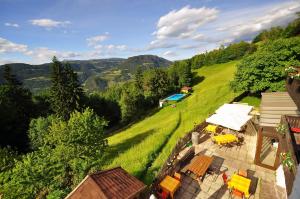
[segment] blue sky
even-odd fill
[[[300,1],[278,0],[170,0],[100,0],[96,1],[88,0],[53,0],[49,1],[29,0],[0,0],[0,64],[15,62],[21,62],[37,64],[49,62],[54,55],[61,59],[91,59],[115,57],[127,57],[142,54],[154,54],[172,60],[188,58],[198,53],[204,52],[218,47],[222,44],[227,44],[241,40],[249,41],[260,31],[266,28],[279,25],[285,25],[290,21],[296,18],[296,12],[300,10]]]

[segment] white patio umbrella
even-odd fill
[[[216,114],[214,114],[208,118],[207,117],[206,122],[218,125],[220,125],[227,128],[238,131],[241,131],[243,126],[253,117],[249,115],[248,115],[252,109],[253,108],[252,106],[237,104],[225,104],[219,108],[216,112]]]

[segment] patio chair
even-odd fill
[[[226,172],[223,172],[222,176],[223,182],[226,186],[228,182],[228,174],[227,176]]]
[[[204,133],[207,133],[212,135],[217,134],[217,132],[218,126],[212,125],[210,124],[203,129]]]
[[[160,199],[168,199],[169,195],[167,192],[163,191],[162,192],[158,192],[157,194],[159,198]]]
[[[249,188],[249,192],[252,196],[253,195],[255,194],[258,182],[258,178],[253,176],[248,177],[250,176],[247,177],[251,180],[251,183]]]
[[[219,148],[225,147],[225,151],[227,151],[227,149],[232,148],[237,145],[235,144],[237,143],[232,142],[230,143],[221,144]]]
[[[240,149],[243,144],[244,146],[244,137],[238,136],[238,142],[236,144],[238,150],[239,147]]]
[[[213,161],[207,173],[210,175],[215,175],[215,178],[212,180],[216,181],[216,180],[221,173],[221,169],[222,167],[225,168],[224,171],[228,170],[229,169],[225,167],[223,166],[222,166],[224,161],[224,158],[223,158],[213,155],[212,158],[213,156]]]

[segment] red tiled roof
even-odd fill
[[[100,171],[95,173],[87,176],[66,198],[72,199],[87,198],[91,199],[95,198],[106,199],[127,199],[132,198],[142,191],[146,186],[140,181],[120,167],[119,167],[108,170]]]
[[[191,90],[192,88],[193,87],[189,87],[185,86],[180,89],[182,90]]]

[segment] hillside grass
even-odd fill
[[[110,146],[104,157],[103,168],[110,168],[116,166],[121,166],[132,174],[149,184],[152,180],[159,169],[167,158],[179,138],[183,136],[194,127],[194,124],[198,124],[205,120],[205,118],[211,114],[220,106],[224,103],[232,100],[239,93],[234,93],[229,87],[229,83],[233,78],[234,73],[236,69],[236,62],[229,62],[229,63],[207,66],[197,70],[193,71],[195,75],[195,85],[193,88],[194,92],[187,98],[176,104],[175,108],[169,106],[162,109],[155,114],[135,124],[123,131],[108,138],[108,142]]]
[[[259,108],[261,102],[261,98],[254,96],[247,96],[243,98],[240,102],[244,103],[248,103],[246,104],[256,107],[254,108]]]

